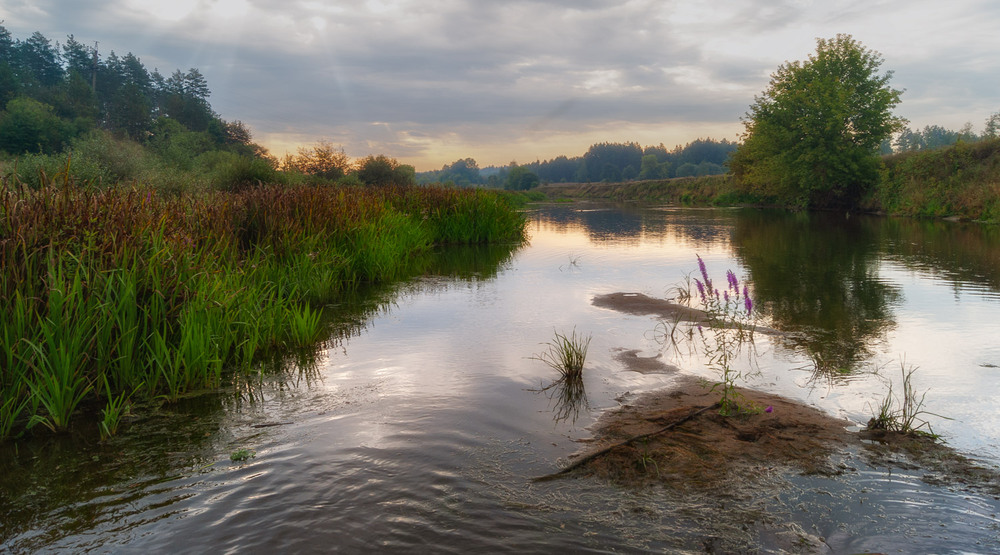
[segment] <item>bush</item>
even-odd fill
[[[250,158],[242,156],[235,156],[232,160],[225,163],[221,163],[216,167],[211,180],[213,186],[220,190],[234,192],[271,183],[279,183],[281,180],[278,172],[268,161],[258,158]]]

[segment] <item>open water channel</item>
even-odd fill
[[[443,251],[436,271],[329,308],[334,335],[316,353],[300,355],[218,392],[140,411],[110,443],[99,444],[96,430],[0,445],[0,551],[20,552],[677,552],[794,550],[788,535],[812,538],[816,552],[990,553],[1000,551],[1000,501],[980,489],[932,477],[916,466],[871,464],[861,453],[845,451],[835,455],[848,471],[836,476],[777,475],[770,490],[723,499],[683,498],[657,487],[636,491],[581,477],[534,484],[530,478],[554,471],[584,445],[598,416],[648,391],[669,387],[678,375],[632,373],[615,358],[625,349],[647,356],[662,354],[686,374],[714,378],[697,354],[679,355],[662,344],[655,317],[627,315],[591,305],[594,295],[624,291],[662,297],[696,271],[698,254],[719,282],[729,268],[750,285],[764,322],[790,334],[759,341],[758,374],[745,385],[802,401],[862,425],[904,365],[917,367],[913,383],[926,397],[927,418],[951,447],[993,469],[1000,458],[1000,229],[980,225],[835,215],[623,205],[572,204],[528,209],[530,244],[516,248],[456,248]],[[575,331],[593,336],[584,373],[585,401],[570,408],[538,389],[553,380],[553,370],[533,358],[556,333]],[[255,455],[243,462],[229,456],[240,448]]]

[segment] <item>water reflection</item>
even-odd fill
[[[540,225],[557,232],[576,231],[584,232],[592,243],[638,246],[643,238],[661,238],[675,234],[700,242],[729,242],[728,227],[720,224],[737,214],[732,210],[705,209],[701,210],[664,208],[654,209],[638,204],[626,204],[614,205],[581,203],[565,206],[546,206],[542,217],[534,221],[537,230]],[[664,217],[665,211],[670,217]]]
[[[193,495],[186,488],[204,482],[202,474],[230,465],[228,453],[256,442],[273,425],[286,423],[294,398],[306,398],[323,380],[320,366],[329,352],[346,351],[349,340],[362,336],[372,319],[389,313],[401,294],[450,287],[455,279],[433,280],[425,276],[456,276],[462,284],[492,279],[509,264],[521,245],[450,246],[421,256],[412,267],[426,277],[417,282],[367,285],[343,292],[337,304],[327,307],[323,314],[328,339],[310,348],[272,353],[258,361],[254,371],[231,376],[231,382],[220,391],[191,396],[169,404],[154,402],[138,407],[117,436],[100,443],[95,418],[80,417],[69,435],[28,437],[16,442],[0,442],[0,551],[29,552],[60,544],[65,538],[75,538],[76,552],[92,541],[102,546],[102,534],[128,536],[130,528],[177,516],[173,507]],[[360,395],[352,392],[352,401],[332,400],[333,405],[356,403]]]
[[[893,307],[902,300],[901,289],[879,277],[880,246],[878,221],[862,217],[847,218],[830,214],[793,214],[756,212],[737,219],[733,234],[735,253],[749,272],[755,291],[757,306],[771,318],[775,327],[790,334],[779,340],[786,348],[806,353],[820,375],[832,377],[857,371],[871,356],[875,345],[886,340],[887,334],[895,325]]]
[[[980,290],[988,293],[995,298],[1000,297],[1000,226],[985,226],[980,224],[947,222],[934,220],[898,219],[885,219],[881,227],[881,246],[887,258],[903,266],[951,283],[958,291],[969,288],[969,284],[978,284]]]
[[[795,335],[784,344],[799,365],[801,351],[809,349],[818,368],[858,368],[881,341],[894,359],[905,336],[917,338],[906,357],[925,368],[935,411],[957,416],[956,444],[983,448],[990,463],[997,461],[998,412],[990,393],[1000,387],[1000,374],[982,364],[1000,362],[992,336],[997,302],[979,297],[914,315],[913,304],[948,290],[926,273],[952,280],[957,293],[977,288],[996,296],[1000,250],[991,227],[978,236],[964,226],[721,210],[625,207],[621,213],[580,205],[539,209],[532,219],[536,234],[529,249],[475,247],[441,249],[439,265],[421,265],[422,276],[405,284],[358,291],[328,313],[332,337],[324,349],[265,364],[228,390],[153,409],[107,445],[98,444],[96,427],[83,434],[0,446],[0,551],[203,551],[206,545],[225,551],[440,551],[693,552],[723,537],[748,551],[781,551],[768,545],[765,532],[801,529],[824,537],[835,552],[885,551],[903,544],[919,552],[997,550],[996,501],[921,483],[919,475],[897,490],[899,470],[875,472],[860,454],[844,460],[842,476],[794,476],[747,502],[750,491],[722,499],[696,498],[654,488],[637,493],[585,479],[538,485],[524,479],[549,472],[558,459],[576,453],[599,412],[671,383],[675,373],[701,373],[690,329],[659,327],[649,317],[616,313],[593,305],[594,295],[632,290],[659,298],[704,256],[714,273],[741,266],[758,287],[758,307]],[[595,334],[585,382],[556,382],[533,394],[545,369],[525,358],[553,328],[578,325]],[[854,379],[817,398],[804,394],[782,361],[768,362],[761,385],[836,413],[859,414],[872,380]],[[677,369],[658,356],[670,334],[680,347]],[[250,447],[259,455],[243,466],[229,461],[231,451]],[[963,358],[943,351],[931,336],[971,352]],[[935,504],[935,511],[905,509],[899,499]],[[955,329],[941,330],[941,313],[957,312]],[[909,530],[939,530],[938,538],[912,537]],[[758,537],[745,521],[767,527]]]
[[[539,389],[529,390],[538,393],[544,393],[552,404],[553,420],[558,423],[567,421],[575,424],[580,415],[581,408],[588,412],[590,408],[582,376],[565,376]]]

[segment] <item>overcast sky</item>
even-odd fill
[[[349,155],[386,154],[427,171],[463,157],[474,157],[481,166],[581,155],[593,142],[630,142],[671,147],[704,137],[736,140],[742,130],[740,119],[756,96],[767,87],[769,76],[783,61],[804,59],[815,50],[815,40],[845,32],[885,57],[883,69],[894,71],[892,86],[905,90],[897,114],[910,120],[912,129],[934,124],[956,130],[969,121],[978,133],[989,115],[1000,110],[1000,2],[981,0],[836,1],[548,0],[2,0],[0,18],[15,38],[26,39],[34,30],[59,43],[70,34],[88,46],[99,40],[100,55],[134,53],[148,67],[167,75],[177,69],[199,68],[209,81],[212,107],[226,119],[247,122],[258,141],[280,156],[325,138],[343,146]]]

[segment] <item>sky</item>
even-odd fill
[[[905,91],[895,113],[909,120],[914,130],[931,124],[957,130],[968,122],[979,133],[988,115],[1000,111],[1000,4],[994,0],[914,0],[902,1],[774,0],[511,0],[2,0],[0,19],[15,38],[25,39],[37,30],[55,43],[72,34],[85,45],[97,44],[101,55],[135,53],[147,68],[165,74],[197,67],[209,82],[212,108],[225,119],[246,122],[257,141],[279,157],[324,140],[339,145],[353,158],[382,153],[425,172],[470,156],[483,167],[579,155],[598,142],[626,142],[673,147],[701,138],[739,140],[742,118],[756,97],[767,88],[770,75],[785,61],[803,60],[815,51],[816,39],[848,34],[884,57],[883,70],[894,72],[890,85]]]

